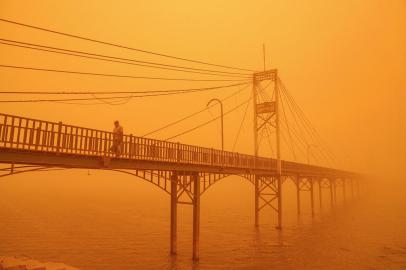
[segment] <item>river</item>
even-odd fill
[[[404,191],[388,184],[382,191],[376,186],[361,185],[360,197],[351,198],[351,193],[347,192],[346,203],[342,202],[342,193],[338,190],[338,205],[331,209],[328,190],[323,193],[323,206],[320,210],[317,191],[315,195],[316,214],[311,218],[308,192],[302,194],[302,215],[297,215],[293,184],[288,182],[284,186],[284,228],[280,231],[275,229],[276,217],[269,208],[261,212],[260,228],[253,227],[253,187],[249,182],[237,177],[229,177],[211,187],[203,196],[201,202],[201,235],[200,260],[196,262],[191,261],[192,233],[191,206],[181,205],[178,211],[178,256],[169,256],[169,196],[151,184],[133,177],[109,172],[79,170],[26,174],[0,178],[0,255],[11,256],[26,256],[43,261],[61,262],[85,270],[114,269],[290,269],[406,269],[406,202]]]

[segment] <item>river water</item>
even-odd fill
[[[302,215],[297,215],[293,184],[287,182],[284,186],[284,226],[282,231],[275,230],[276,217],[269,208],[261,212],[260,228],[253,227],[253,187],[249,182],[237,177],[229,177],[211,187],[202,197],[200,261],[196,262],[191,261],[192,212],[190,206],[178,206],[178,256],[169,256],[169,196],[151,184],[130,176],[100,171],[72,171],[25,174],[0,178],[0,256],[26,256],[43,261],[61,262],[84,270],[109,269],[351,269],[406,269],[406,201],[403,190],[390,185],[378,192],[377,186],[369,188],[362,184],[360,197],[352,198],[348,188],[345,205],[342,200],[342,192],[338,191],[338,205],[331,209],[328,189],[323,192],[323,208],[320,210],[317,191],[315,195],[316,215],[312,218],[310,213],[309,194],[302,193]]]

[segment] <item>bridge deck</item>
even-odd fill
[[[271,175],[276,173],[276,160],[271,158],[257,157],[251,155],[165,141],[145,138],[129,135],[124,135],[121,157],[115,157],[110,148],[113,144],[113,133],[106,131],[34,119],[4,114],[0,114],[0,163],[32,164],[46,166],[85,168],[141,169],[181,171],[236,174],[256,174]],[[282,175],[304,175],[322,177],[351,177],[354,173],[334,169],[286,161],[282,161]]]

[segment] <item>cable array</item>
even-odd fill
[[[242,128],[244,124],[244,122],[246,118],[246,116],[249,106],[250,103],[247,103],[246,109],[245,109],[243,117],[239,126],[235,140],[233,144],[232,150],[233,152],[237,144]],[[251,94],[250,99],[252,96]]]
[[[7,69],[23,70],[33,72],[45,72],[51,74],[63,74],[122,79],[197,82],[234,82],[233,84],[181,89],[141,91],[13,91],[0,91],[1,95],[13,95],[60,96],[51,98],[10,99],[0,100],[0,103],[30,103],[53,102],[76,105],[94,105],[98,104],[115,105],[123,105],[135,98],[142,98],[178,95],[216,90],[242,86],[237,91],[220,100],[225,101],[245,90],[251,83],[253,70],[245,68],[219,64],[157,52],[147,50],[61,31],[6,19],[0,17],[0,22],[11,24],[15,26],[22,27],[51,34],[89,42],[153,56],[159,57],[160,61],[149,61],[97,52],[70,48],[66,48],[5,38],[0,38],[1,45],[55,55],[59,55],[79,58],[86,61],[91,60],[102,61],[106,63],[120,64],[134,66],[149,70],[161,70],[191,74],[195,77],[188,78],[182,77],[169,77],[106,73],[93,70],[87,71],[28,66],[13,64],[0,64],[0,68]],[[310,155],[318,162],[335,163],[335,158],[333,154],[303,111],[286,88],[281,79],[276,77],[281,104],[280,119],[281,137],[296,161],[299,154]],[[201,128],[242,107],[246,106],[233,143],[232,150],[236,147],[244,124],[249,106],[249,102],[252,98],[252,94],[248,99],[220,115],[166,138],[166,140],[172,140]],[[192,118],[216,105],[213,104],[146,133],[142,137],[149,136],[155,134]],[[274,152],[271,140],[273,134],[266,123],[259,134],[259,144],[266,138],[273,156]],[[269,85],[263,87],[259,84],[258,98],[263,102],[273,101],[275,96],[269,96],[265,90]],[[175,64],[164,61],[169,59],[189,63]],[[312,145],[317,145],[316,151],[308,151]],[[84,101],[95,101],[95,103],[78,103]],[[78,97],[65,97],[74,95]],[[216,76],[216,78],[206,76]]]
[[[49,99],[36,99],[14,100],[0,100],[0,103],[16,103],[39,102],[46,102],[69,101],[75,101],[100,100],[105,100],[129,98],[135,98],[148,97],[159,96],[174,95],[209,91],[213,90],[233,87],[243,85],[242,83],[238,84],[233,84],[220,86],[197,88],[186,89],[174,90],[168,90],[148,91],[123,91],[111,92],[113,91],[105,92],[55,92],[58,94],[62,94],[66,95],[73,94],[116,94],[120,93],[132,94],[128,96],[118,96],[98,98],[97,97],[85,98],[71,98]],[[51,92],[43,92],[41,93],[51,94]],[[34,92],[24,92],[27,93],[36,93]],[[19,93],[24,93],[23,91]],[[40,92],[37,92],[38,95]],[[13,91],[9,91],[9,93]]]
[[[7,65],[0,64],[0,67],[5,68],[20,69],[24,70],[37,71],[47,72],[62,73],[80,75],[86,75],[106,77],[124,78],[131,79],[141,79],[156,80],[177,81],[208,82],[234,81],[246,81],[248,80],[224,79],[200,79],[178,78],[156,77],[141,76],[137,76],[117,74],[109,74],[103,73],[87,72],[67,70],[50,69],[44,68],[39,68],[23,66]]]
[[[227,73],[222,74],[221,72],[212,71],[212,73],[205,72],[195,71],[188,69],[175,68],[165,67],[161,65],[150,65],[146,64],[134,63],[134,61],[126,60],[114,60],[118,57],[113,57],[105,56],[103,57],[91,56],[95,54],[85,53],[74,53],[66,52],[63,50],[53,50],[20,45],[4,42],[0,42],[0,44],[17,47],[35,50],[45,52],[63,55],[73,56],[82,58],[87,59],[98,60],[108,62],[123,64],[135,66],[145,67],[165,70],[182,72],[199,74],[216,76],[231,77],[247,78],[247,76],[240,75],[231,73],[227,74]]]
[[[222,116],[220,115],[216,117],[198,125],[179,133],[169,137],[164,140],[171,140],[178,137],[186,134],[196,130],[209,124],[221,118]],[[249,98],[249,99],[238,105],[227,111],[223,113],[223,116],[227,115],[241,107],[248,103],[252,98]]]
[[[296,148],[307,155],[311,155],[318,162],[324,161],[330,164],[335,164],[336,160],[332,152],[323,141],[313,125],[304,113],[303,111],[286,88],[282,81],[278,77],[278,83],[281,96],[282,109],[284,110],[284,106],[283,103],[285,102],[291,114],[291,117],[295,123],[290,123],[284,111],[284,115],[284,127],[288,133],[291,147],[292,150]],[[310,146],[317,146],[314,151],[309,151]],[[292,146],[296,144],[296,147]],[[296,139],[294,142],[293,138]]]
[[[122,45],[104,41],[98,40],[91,38],[72,34],[41,27],[15,21],[0,18],[0,21],[7,23],[16,25],[24,27],[38,30],[46,32],[78,39],[92,42],[110,46],[125,49],[153,55],[172,59],[185,61],[193,63],[201,64],[211,66],[219,67],[228,69],[241,70],[246,71],[253,72],[253,70],[242,68],[230,66],[215,64],[203,61],[190,59],[161,53],[140,49]]]
[[[193,117],[201,113],[206,111],[216,105],[212,104],[202,109],[192,113],[188,115],[177,120],[171,122],[158,128],[148,132],[143,135],[142,137],[150,136],[151,135],[161,131],[165,129],[180,123]],[[246,85],[239,89],[235,92],[225,98],[221,99],[221,101],[225,101],[235,96],[240,93],[244,90],[249,86],[252,84],[246,84]]]

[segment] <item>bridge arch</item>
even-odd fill
[[[223,175],[221,176],[217,179],[211,183],[206,187],[203,190],[200,195],[202,195],[211,187],[215,184],[226,178],[230,176],[236,176],[243,179],[247,180],[253,184],[254,184],[253,179],[253,177],[249,175],[231,174],[226,174],[228,175]]]
[[[139,171],[133,172],[124,170],[116,169],[109,169],[99,168],[98,170],[107,171],[111,171],[131,175],[150,183],[156,186],[168,194],[170,194],[170,178],[166,178],[161,175],[152,171],[142,171],[142,173]],[[0,178],[12,176],[21,174],[26,173],[40,172],[55,171],[73,169],[88,169],[86,168],[76,168],[54,167],[49,167],[33,165],[24,165],[16,166],[12,165],[9,167],[0,169]],[[154,177],[159,179],[158,181],[154,181]]]

